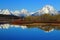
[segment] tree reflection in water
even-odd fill
[[[25,28],[38,28],[45,31],[46,32],[50,32],[56,30],[60,30],[60,26],[58,25],[19,25],[7,24],[2,24],[1,26],[0,24],[0,28],[1,28],[5,29],[3,28],[7,29],[11,27],[20,27],[24,29]]]

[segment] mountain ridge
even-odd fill
[[[24,9],[23,9],[19,11],[20,10],[11,11],[7,9],[0,10],[0,14],[9,15],[13,15],[18,16],[22,17],[21,16],[25,17],[28,16],[39,16],[43,14],[51,14],[55,15],[59,13],[57,10],[56,12],[56,10],[53,6],[49,5],[44,6],[42,9],[41,9],[35,12],[29,12],[28,10]]]

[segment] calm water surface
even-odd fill
[[[46,32],[43,30],[36,28],[27,28],[25,29],[12,27],[8,29],[0,29],[0,40],[60,40],[60,30],[55,30],[50,32]]]

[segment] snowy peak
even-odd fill
[[[42,8],[42,9],[35,12],[29,12],[28,10],[24,9],[20,10],[22,11],[17,10],[13,12],[14,11],[9,11],[8,9],[4,10],[0,10],[0,14],[9,15],[22,16],[31,16],[29,15],[37,16],[35,15],[39,16],[43,14],[54,14],[54,15],[58,14],[58,13],[54,7],[50,5],[47,5]]]
[[[19,16],[20,12],[21,11],[17,10],[15,11],[11,14],[18,16]]]
[[[29,16],[30,15],[28,11],[29,10],[23,9],[20,11],[20,17],[21,15],[25,16]]]
[[[34,14],[31,15],[35,16],[39,16],[43,14],[50,14],[53,15],[51,14],[55,15],[59,13],[55,10],[57,9],[54,9],[54,7],[50,5],[48,5],[44,6],[41,10],[36,11]]]
[[[7,8],[6,10],[2,10],[0,14],[9,15],[11,15],[11,13]]]
[[[55,9],[51,6],[49,5],[45,5],[47,6],[43,7],[41,11],[44,11],[46,13],[50,13],[48,12],[54,10]]]
[[[55,10],[54,7],[50,5],[46,5],[46,6],[42,8],[39,12],[43,14],[47,13],[48,15],[48,13],[51,14],[57,14],[56,8]]]
[[[19,17],[23,16],[26,17],[24,16],[29,16],[29,12],[25,9],[20,10],[22,11],[17,10],[12,13],[13,14],[16,16],[21,16]]]
[[[22,13],[26,13],[29,12],[25,9],[22,9],[21,12]]]

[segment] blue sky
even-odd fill
[[[51,5],[55,7],[53,8],[57,8],[55,9],[60,10],[60,0],[0,0],[0,9],[6,9],[13,10],[17,10],[26,9],[30,11],[35,11],[40,9],[44,6],[47,5]]]

